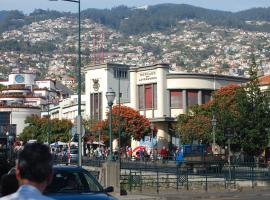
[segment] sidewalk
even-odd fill
[[[143,195],[136,194],[132,194],[130,195],[121,195],[123,196],[117,195],[112,195],[115,197],[120,200],[159,200],[164,199],[164,198],[156,196],[150,196],[142,194]]]
[[[218,190],[207,191],[199,190],[193,190],[185,191],[187,190],[171,191],[164,192],[157,194],[159,193],[153,193],[149,192],[143,194],[139,193],[130,194],[123,196],[117,195],[113,195],[120,200],[173,200],[177,199],[182,200],[210,200],[208,199],[217,200],[269,200],[270,198],[270,187],[261,187],[259,188],[253,188],[255,189],[249,188],[235,189],[218,191]]]

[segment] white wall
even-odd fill
[[[11,113],[11,124],[16,124],[17,126],[16,131],[17,135],[19,135],[27,125],[24,121],[25,121],[26,117],[33,115],[37,115],[40,116],[40,109],[22,108],[2,108],[1,110],[0,108],[0,112],[10,111]]]
[[[35,74],[31,74],[15,73],[11,73],[13,74],[9,74],[9,85],[20,84],[30,85],[34,85],[35,84],[35,80],[36,76]],[[23,77],[24,79],[24,81],[20,83],[16,82],[15,78],[18,74],[19,75]]]

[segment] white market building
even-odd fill
[[[186,112],[189,106],[196,104],[203,104],[208,102],[211,98],[211,93],[225,85],[232,84],[243,84],[247,82],[248,78],[211,74],[185,73],[171,71],[169,64],[159,64],[143,67],[130,66],[119,64],[111,64],[111,63],[85,67],[85,116],[98,120],[102,120],[106,118],[106,113],[108,109],[106,97],[106,92],[111,87],[116,93],[114,105],[118,103],[119,85],[121,97],[120,102],[125,105],[137,110],[143,115],[147,117],[155,126],[158,130],[157,134],[158,148],[160,148],[164,145],[168,145],[172,140],[173,133],[171,131],[171,126],[175,121],[177,116]],[[133,146],[139,145],[134,143]]]

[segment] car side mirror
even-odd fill
[[[110,186],[106,188],[105,187],[104,192],[109,193],[114,191],[114,187],[112,186]]]

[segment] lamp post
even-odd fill
[[[7,147],[7,148],[9,152],[9,158],[8,158],[10,162],[12,159],[12,144],[13,138],[12,134],[10,134],[7,130],[6,134],[7,138],[7,145],[6,143]]]
[[[9,145],[9,132],[7,130],[6,135],[6,147],[10,146]]]
[[[101,134],[101,129],[102,128],[98,127],[98,131],[99,143],[99,148],[100,148]]]
[[[112,107],[115,97],[115,93],[112,88],[108,88],[110,89],[106,92],[106,96],[108,104],[110,110],[109,119],[109,133],[110,145],[110,149],[109,156],[108,160],[111,161],[113,160],[112,147]]]
[[[119,137],[118,146],[118,155],[119,163],[121,163],[121,136],[120,121],[120,104],[121,104],[120,100],[121,96],[120,87],[120,70],[121,69],[117,68],[118,82],[118,139]]]
[[[212,133],[213,139],[212,150],[215,154],[216,140],[215,136],[216,132],[215,134],[216,130],[217,121],[214,114],[211,121],[212,125]]]
[[[78,4],[78,50],[77,69],[77,87],[78,105],[77,126],[78,142],[78,166],[82,166],[82,145],[81,147],[82,139],[82,128],[81,109],[81,17],[80,0],[63,0],[61,1],[73,2]],[[52,1],[59,1],[57,0],[49,0]]]
[[[47,110],[48,122],[48,126],[47,141],[48,145],[50,145],[50,138],[51,130],[50,115],[50,95],[48,90],[48,95],[47,102],[48,100],[47,105]]]
[[[151,134],[151,141],[152,151],[152,155],[153,153],[154,148],[153,145],[154,147],[153,140],[154,126],[154,124],[152,123],[150,124]]]

